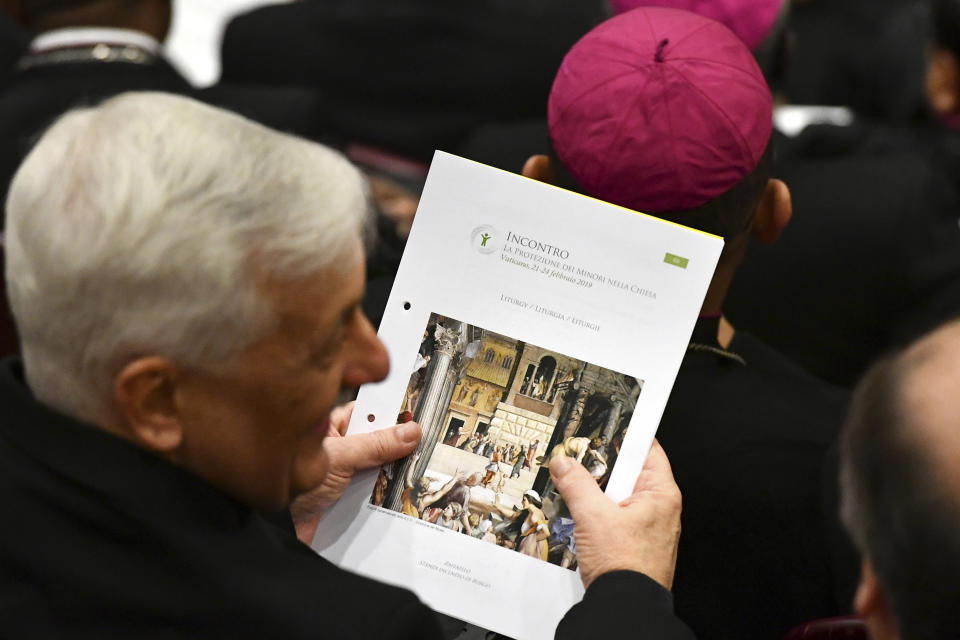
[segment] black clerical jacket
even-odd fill
[[[818,380],[751,335],[739,330],[726,350],[716,340],[719,318],[698,321],[656,435],[667,453],[683,499],[682,528],[674,586],[676,611],[700,638],[779,639],[794,626],[813,619],[839,615],[851,602],[836,602],[835,584],[855,580],[857,575],[839,576],[830,534],[836,529],[837,512],[826,513],[823,469],[828,448],[836,438],[844,416],[848,394]]]
[[[280,526],[190,474],[106,432],[64,416],[35,401],[23,380],[19,360],[9,359],[0,364],[0,500],[6,514],[0,533],[0,617],[6,637],[255,638],[441,638],[434,614],[411,593],[339,569],[298,541],[291,526]],[[671,594],[642,574],[622,571],[601,576],[561,623],[557,638],[617,637],[692,638],[686,627],[673,616]]]

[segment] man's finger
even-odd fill
[[[600,489],[595,480],[584,467],[573,459],[565,456],[557,456],[550,463],[550,472],[554,483],[565,502],[572,516],[575,521],[584,521],[592,516],[598,506],[608,499]]]
[[[664,450],[655,438],[652,443],[642,471],[635,484],[634,493],[645,491],[664,491],[673,490],[676,486],[668,458]]]
[[[340,436],[345,434],[352,416],[355,403],[356,402],[352,401],[347,404],[335,407],[331,411],[329,421],[331,429],[336,431]]]
[[[650,450],[644,464],[644,470],[652,470],[661,473],[668,473],[672,476],[672,469],[668,458],[664,450],[657,439],[654,438],[651,445]]]
[[[368,433],[351,435],[346,437],[327,441],[331,458],[340,466],[356,470],[372,468],[391,462],[410,454],[414,451],[421,437],[421,428],[416,422],[408,422],[404,424]]]

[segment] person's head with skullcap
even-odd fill
[[[690,12],[664,8],[640,8],[611,18],[588,33],[568,52],[555,78],[548,104],[548,119],[552,148],[575,188],[596,198],[725,237],[726,244],[718,272],[732,276],[751,235],[768,242],[774,240],[790,219],[790,195],[785,183],[771,178],[772,95],[748,47],[724,25]],[[526,162],[524,175],[543,179],[549,172],[549,158],[535,155]]]

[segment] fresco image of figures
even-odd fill
[[[370,500],[373,504],[570,569],[576,569],[576,543],[571,516],[551,481],[547,467],[552,456],[565,455],[580,461],[603,488],[617,457],[644,381],[454,319],[432,313],[424,330],[399,409],[410,412],[423,429],[423,439],[413,455],[382,468]]]

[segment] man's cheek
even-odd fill
[[[291,483],[292,497],[311,490],[322,483],[329,469],[329,460],[323,446],[324,434],[318,429],[313,429],[301,440],[295,453]]]

